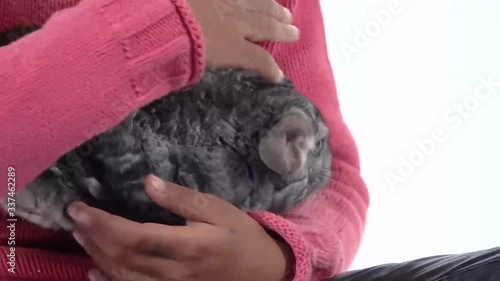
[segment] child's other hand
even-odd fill
[[[268,281],[281,281],[293,261],[292,253],[288,246],[276,241],[255,221],[249,216],[224,200],[195,191],[191,189],[170,183],[166,183],[155,177],[149,176],[146,181],[146,191],[156,203],[189,220],[188,226],[169,226],[149,223],[141,224],[118,217],[80,203],[72,204],[67,211],[76,223],[75,237],[92,258],[101,271],[92,271],[92,280],[175,281],[222,281],[226,280],[253,281],[257,280]],[[163,191],[159,191],[155,187],[166,187]]]
[[[292,17],[289,11],[274,0],[187,0],[201,26],[206,44],[206,57],[208,66],[219,67],[231,67],[251,69],[260,73],[276,83],[281,81],[283,74],[271,55],[261,47],[251,42],[277,41],[290,42],[298,40],[299,32],[297,28],[291,25]]]

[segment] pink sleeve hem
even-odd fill
[[[191,9],[185,0],[171,0],[176,7],[183,21],[190,36],[193,41],[193,60],[194,70],[191,79],[188,80],[188,85],[197,82],[202,76],[204,72],[205,68],[206,55],[205,52],[205,44],[202,31],[200,26]]]
[[[293,223],[280,216],[268,212],[254,211],[249,211],[248,214],[265,228],[274,232],[283,238],[291,247],[295,258],[295,263],[293,271],[289,273],[291,275],[289,280],[298,281],[310,281],[312,274],[312,267],[310,254],[306,246],[306,243],[304,238],[297,230]]]

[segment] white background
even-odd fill
[[[494,88],[494,93],[478,102],[477,108],[463,109],[469,116],[463,117],[461,125],[444,118],[444,114],[458,119],[459,113],[453,113],[454,105],[461,104],[466,100],[473,106],[475,89],[480,85],[479,76],[487,79],[490,74],[494,81],[500,82],[500,2],[496,0],[455,1],[437,0],[363,0],[322,0],[330,56],[337,83],[339,97],[344,117],[358,144],[362,166],[362,174],[372,195],[365,235],[353,269],[390,262],[397,262],[437,254],[458,253],[500,246],[500,165],[500,87]],[[435,130],[442,130],[444,139],[421,162],[410,175],[404,175],[403,181],[391,187],[385,177],[388,172],[397,175],[401,157],[407,159],[420,150],[415,142],[431,137]],[[371,22],[379,11],[387,9],[391,2],[399,4],[399,8],[377,33]],[[364,45],[355,41],[356,28],[363,30],[370,27],[374,33]],[[347,44],[358,51],[350,55],[342,50]],[[488,93],[483,87],[481,93]]]

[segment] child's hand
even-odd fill
[[[187,0],[201,26],[206,44],[206,51],[207,65],[217,67],[221,66],[230,67],[246,68],[259,72],[273,81],[280,82],[283,74],[269,53],[257,45],[251,42],[278,41],[290,42],[298,40],[299,33],[297,28],[291,25],[292,17],[289,11],[280,5],[274,0]]]
[[[149,176],[146,181],[146,189],[151,198],[160,205],[190,220],[188,226],[169,226],[149,223],[141,224],[118,217],[80,203],[72,204],[67,211],[77,224],[74,235],[104,274],[92,270],[93,280],[140,281],[152,280],[159,281],[221,281],[228,280],[253,281],[257,280],[268,281],[281,281],[293,259],[290,248],[276,241],[255,221],[245,213],[223,200],[171,183],[166,183],[155,177]],[[159,191],[154,187],[166,187],[163,191]]]

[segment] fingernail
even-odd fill
[[[82,225],[83,224],[88,224],[90,220],[90,219],[89,215],[82,210],[85,205],[83,203],[77,202],[79,203],[74,203],[69,206],[67,210],[68,215],[78,224]]]
[[[81,233],[74,231],[76,232],[72,232],[74,233],[72,234],[74,238],[77,242],[79,244],[84,247],[85,247],[85,241]]]
[[[286,22],[292,22],[292,15],[289,9],[285,8],[284,9],[284,15]]]
[[[165,182],[161,179],[155,176],[151,176],[151,180],[150,182],[152,187],[157,191],[161,193],[165,193],[166,191],[166,186]]]
[[[299,33],[300,33],[298,28],[296,26],[292,25],[287,25],[287,28],[291,34],[293,34],[295,39],[298,39],[299,37]]]
[[[88,276],[88,280],[91,281],[98,281],[97,277],[94,271],[89,271]]]
[[[99,271],[94,269],[95,270],[90,270],[88,273],[88,280],[91,281],[102,281],[107,279],[103,278],[102,274],[99,273]]]
[[[282,70],[280,68],[279,71],[279,82],[281,83],[284,79],[284,74]]]

